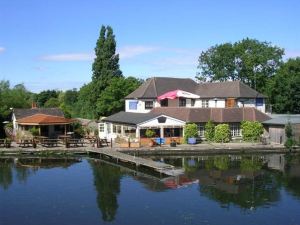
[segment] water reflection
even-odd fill
[[[259,207],[267,207],[275,203],[280,200],[280,191],[283,186],[291,193],[296,196],[300,197],[300,159],[299,155],[264,155],[256,156],[222,155],[220,156],[205,156],[190,158],[178,158],[162,159],[166,162],[174,165],[184,167],[186,176],[193,180],[199,180],[199,191],[201,195],[220,203],[221,207],[230,207],[230,205],[235,205],[244,209],[255,209]]]
[[[153,209],[162,205],[161,198],[168,204],[168,210],[173,210],[171,217],[175,216],[178,209],[187,202],[186,197],[194,204],[186,212],[195,212],[195,216],[204,216],[197,213],[201,207],[208,207],[208,202],[216,202],[219,209],[232,212],[237,209],[248,212],[279,205],[282,206],[282,195],[287,196],[300,202],[300,155],[275,155],[228,155],[185,157],[153,158],[185,169],[185,173],[177,177],[162,177],[149,171],[125,166],[121,164],[115,165],[110,162],[91,159],[67,171],[71,178],[66,183],[62,183],[59,188],[67,187],[61,196],[65,196],[67,192],[73,190],[67,199],[61,202],[51,203],[59,205],[72,198],[72,194],[82,194],[83,198],[90,199],[84,204],[89,205],[94,201],[94,207],[87,211],[91,212],[94,208],[96,212],[90,216],[96,216],[97,221],[120,222],[119,217],[135,212],[139,214],[139,210],[146,215],[150,210],[152,216],[161,214]],[[46,173],[39,173],[39,176],[52,175],[52,168],[67,168],[81,160],[77,158],[0,158],[0,189],[6,190],[13,186],[16,181],[26,184],[32,182],[28,178],[35,175],[40,168],[49,169]],[[124,195],[134,194],[136,192],[142,193],[143,199],[130,198],[132,208],[120,207],[121,202],[127,201]],[[92,179],[93,181],[89,188],[78,183],[78,176],[72,178],[73,172],[85,171],[79,177],[86,176],[85,183]],[[81,207],[80,203],[70,200],[70,203],[62,206],[63,209],[75,205],[76,210]],[[62,172],[57,170],[52,179]],[[42,190],[47,190],[47,184],[44,184]],[[129,186],[121,185],[127,182],[131,182]],[[47,202],[47,197],[40,202]],[[147,208],[142,204],[147,201]],[[209,210],[214,210],[211,203]],[[39,179],[36,179],[35,183],[39,184]],[[129,189],[134,186],[134,190],[124,190]],[[101,211],[102,219],[98,216]],[[52,196],[57,195],[54,190]],[[143,185],[134,185],[136,182]],[[55,179],[48,182],[52,184]],[[159,195],[153,192],[160,192]],[[136,215],[131,217],[136,218]]]
[[[115,217],[118,207],[118,203],[117,196],[120,192],[120,182],[121,176],[120,168],[116,166],[111,165],[99,160],[90,160],[90,164],[93,171],[94,179],[94,183],[97,193],[97,202],[98,206],[102,213],[102,219],[105,221],[113,221]]]
[[[27,181],[28,177],[32,175],[41,168],[45,169],[49,169],[57,167],[67,168],[73,164],[82,161],[78,158],[69,158],[65,157],[61,158],[44,158],[40,157],[30,158],[25,158],[19,157],[21,158],[0,158],[0,187],[6,190],[13,184],[13,180],[14,178],[19,182],[24,183]],[[14,177],[14,172],[17,175]]]

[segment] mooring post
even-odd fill
[[[110,145],[111,143],[111,149],[113,146],[112,139],[111,137]]]

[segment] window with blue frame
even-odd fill
[[[129,110],[137,110],[138,101],[129,101]]]
[[[256,98],[256,106],[263,106],[263,98]]]

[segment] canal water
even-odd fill
[[[0,225],[91,225],[95,224],[150,225],[165,224],[169,225],[194,224],[263,225],[267,224],[280,225],[291,225],[300,224],[300,155],[219,155],[217,156],[173,157],[166,158],[154,157],[153,160],[162,161],[184,169],[185,173],[176,178],[164,177],[141,169],[137,171],[122,165],[115,165],[111,162],[101,161],[97,159],[64,157],[58,158],[8,158],[0,157]]]

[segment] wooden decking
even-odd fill
[[[171,176],[175,176],[179,175],[183,173],[183,169],[177,169],[172,165],[167,164],[165,163],[153,161],[149,159],[145,159],[143,158],[130,155],[113,150],[109,149],[89,149],[88,152],[93,153],[98,153],[98,154],[106,156],[110,158],[115,159],[118,161],[127,162],[133,164],[137,166],[142,166],[153,169],[159,173]]]

